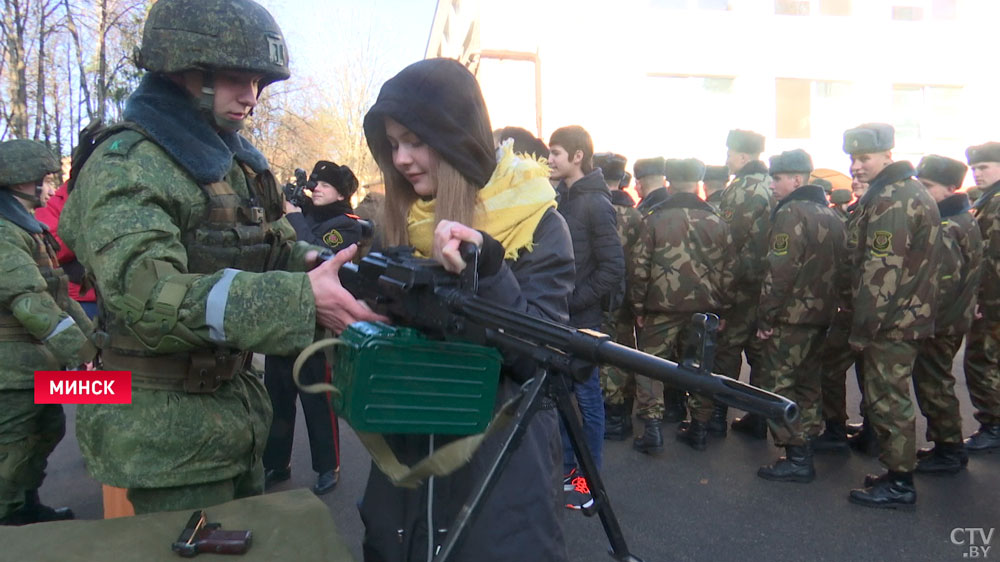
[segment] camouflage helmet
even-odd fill
[[[145,22],[141,47],[135,51],[136,66],[150,71],[169,73],[193,69],[208,70],[233,70],[263,74],[260,89],[273,82],[287,79],[290,75],[286,44],[281,31],[271,14],[263,7],[251,0],[160,0],[153,5]]]
[[[0,186],[4,187],[37,182],[48,174],[58,172],[60,168],[59,161],[52,152],[41,142],[23,139],[0,142]]]

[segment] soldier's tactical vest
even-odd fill
[[[250,195],[249,201],[241,198],[225,180],[200,186],[208,200],[206,215],[195,230],[185,233],[183,243],[187,251],[189,274],[212,274],[227,268],[251,272],[261,272],[277,269],[282,246],[288,240],[274,224],[282,215],[282,200],[274,177],[269,170],[256,175],[247,165],[240,163],[241,168],[246,177]],[[116,326],[111,328],[107,344],[102,347],[101,356],[104,369],[132,371],[133,388],[182,391],[190,393],[212,393],[249,363],[250,353],[218,347],[191,352],[155,353],[134,335]],[[164,287],[152,307],[155,312],[162,311],[165,320],[176,322],[177,312],[186,292],[186,286],[179,283],[177,287]],[[126,129],[138,132],[147,140],[156,143],[155,139],[133,123],[120,123],[96,133],[92,147],[114,134]],[[153,276],[149,284],[136,280],[129,294],[139,299],[145,299],[158,276]],[[83,166],[74,159],[74,171]],[[101,315],[107,313],[101,303]]]
[[[32,250],[32,256],[38,268],[39,272],[45,281],[47,291],[61,308],[65,309],[68,299],[68,278],[58,264],[57,253],[59,248],[58,243],[47,229],[43,226],[43,232],[39,234],[29,233],[35,244]],[[8,310],[0,310],[0,341],[12,341],[42,344],[42,342],[30,334],[16,318]]]

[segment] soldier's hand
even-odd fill
[[[340,283],[339,268],[354,257],[357,250],[356,243],[334,254],[334,257],[308,272],[316,307],[316,320],[319,325],[330,330],[335,334],[339,334],[350,324],[360,321],[374,321],[389,322],[387,318],[372,311],[367,304],[354,298]],[[307,259],[315,260],[316,255],[311,256],[307,255]]]
[[[757,335],[758,339],[765,340],[769,339],[773,334],[773,328],[766,330],[757,329]]]
[[[286,200],[284,202],[284,210],[285,214],[294,213],[301,213],[301,208],[297,206]]]
[[[980,307],[981,306],[977,303],[975,308],[974,317],[975,320],[981,320],[983,317]]]
[[[645,321],[644,316],[638,316],[636,317],[635,318],[635,326],[641,329],[644,328]]]

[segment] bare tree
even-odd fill
[[[27,67],[25,38],[28,21],[28,10],[31,0],[3,0],[4,12],[0,31],[5,48],[6,74],[8,80],[9,110],[5,110],[4,117],[9,125],[11,135],[15,138],[26,138],[28,134],[28,117],[27,113],[28,101],[26,71]]]

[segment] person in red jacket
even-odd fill
[[[35,211],[36,219],[48,226],[52,235],[56,238],[59,247],[57,255],[59,263],[69,278],[68,291],[70,298],[79,302],[87,316],[92,319],[95,317],[97,310],[95,290],[90,287],[81,295],[81,285],[84,275],[84,269],[71,249],[63,242],[58,233],[59,218],[68,195],[67,190],[67,185],[65,181],[46,202],[43,206]]]

